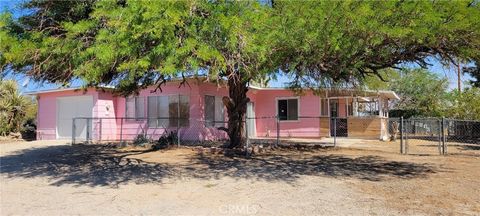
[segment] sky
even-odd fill
[[[16,75],[10,72],[6,79],[15,79],[18,83],[20,85],[20,89],[22,93],[42,90],[58,88],[62,86],[56,84],[36,82],[30,79],[24,75]],[[436,60],[434,59],[429,59],[427,62],[432,65],[427,68],[431,71],[439,75],[439,76],[447,78],[449,81],[449,88],[453,89],[457,87],[457,71],[456,67],[445,67]],[[25,0],[0,0],[0,11],[8,10],[13,12],[14,17],[18,17],[25,13],[25,11],[23,11],[18,8],[18,4]],[[284,87],[286,82],[288,82],[288,77],[284,76],[279,76],[277,80],[269,81],[269,87]],[[470,75],[462,75],[461,79],[463,83],[471,79]],[[80,86],[82,83],[78,79],[71,84],[71,86]],[[416,67],[418,66],[412,65],[407,65],[407,67]]]

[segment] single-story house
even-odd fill
[[[99,141],[116,140],[132,140],[139,134],[144,134],[156,140],[164,131],[177,131],[183,140],[208,140],[226,138],[226,133],[217,128],[226,125],[226,112],[221,98],[228,95],[227,88],[206,81],[202,78],[191,78],[186,85],[179,86],[179,81],[170,81],[160,90],[154,91],[154,86],[140,91],[138,95],[129,97],[117,96],[112,93],[113,88],[69,88],[40,91],[28,93],[36,96],[38,101],[37,132],[37,139],[71,139]],[[350,89],[325,89],[315,93],[308,91],[301,95],[296,95],[290,90],[282,88],[264,88],[251,86],[248,92],[250,100],[247,110],[247,132],[249,137],[273,137],[277,135],[277,126],[280,126],[278,133],[281,137],[328,137],[335,133],[339,136],[360,137],[368,137],[384,139],[388,136],[388,109],[390,101],[399,99],[393,91],[362,91]],[[338,124],[337,131],[332,130],[332,123]],[[340,118],[334,121],[332,117]]]

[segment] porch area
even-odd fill
[[[379,140],[388,140],[390,135],[389,132],[389,115],[388,115],[390,103],[399,98],[396,94],[390,91],[364,91],[342,90],[328,90],[316,95],[307,95],[296,97],[277,97],[275,103],[277,112],[275,116],[262,116],[251,110],[259,110],[253,107],[249,107],[247,114],[247,127],[250,138],[267,139],[270,137],[291,138],[303,139],[301,138],[317,139],[333,137],[340,137],[363,138]],[[263,100],[258,100],[249,106],[268,106],[269,101]]]

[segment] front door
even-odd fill
[[[331,124],[330,130],[331,136],[344,137],[348,136],[347,119],[345,118],[338,118],[339,116],[339,103],[338,99],[331,99],[330,102],[330,113],[331,119],[330,126]]]

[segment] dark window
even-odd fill
[[[205,121],[205,126],[208,127],[221,127],[225,126],[224,117],[224,107],[222,99],[223,98],[219,96],[215,96],[205,95],[204,115]]]
[[[155,127],[159,128],[168,127],[185,127],[189,126],[189,97],[182,95],[174,95],[170,96],[148,96],[148,116],[149,120],[148,123],[149,127]]]
[[[298,99],[280,99],[282,100],[278,100],[277,107],[279,118],[279,120],[298,120]]]
[[[126,100],[126,108],[125,117],[129,118],[129,119],[133,118],[138,119],[144,118],[144,98],[142,97],[127,97]]]

